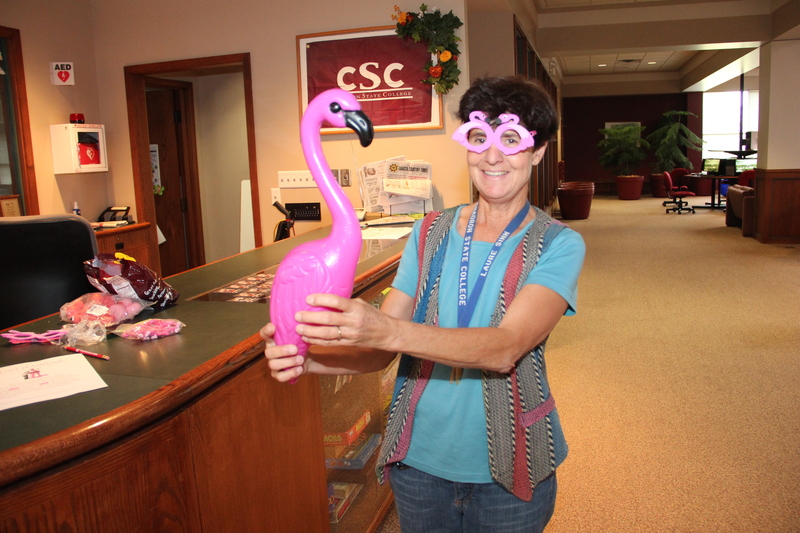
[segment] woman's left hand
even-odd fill
[[[297,331],[305,342],[313,345],[330,346],[348,346],[383,349],[392,328],[392,319],[363,300],[343,298],[332,294],[313,294],[307,297],[308,305],[327,308],[334,311],[299,311],[294,318],[298,321]]]

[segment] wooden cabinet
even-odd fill
[[[333,376],[305,376],[295,384],[280,384],[271,378],[258,330],[268,318],[268,305],[202,301],[194,296],[277,264],[286,252],[302,240],[298,237],[242,254],[168,279],[185,297],[179,304],[154,316],[179,319],[187,325],[180,335],[147,342],[133,342],[113,336],[97,349],[111,358],[95,367],[110,387],[50,402],[0,412],[0,442],[15,442],[14,447],[0,448],[0,532],[185,532],[189,533],[231,531],[283,533],[308,532],[373,533],[393,500],[388,485],[378,485],[374,474],[376,451],[362,468],[355,470],[326,469],[325,433],[352,425],[360,414],[371,412],[365,432],[383,434],[389,374],[372,373],[347,380]],[[354,294],[377,306],[395,273],[402,248],[401,243],[360,262]],[[364,486],[339,524],[331,525],[328,510],[328,481],[352,482]],[[0,365],[36,360],[60,354],[54,345],[29,345],[20,349],[0,343]],[[122,241],[126,253],[142,248],[137,240],[147,227],[103,232],[104,247]],[[29,325],[36,331],[52,329],[57,317],[46,317]]]
[[[138,531],[195,533],[202,531],[268,531],[272,532],[327,531],[328,519],[319,416],[319,391],[315,377],[290,388],[271,379],[265,358],[261,357],[182,411],[115,444],[71,462],[52,473],[0,490],[0,531],[105,533]]]
[[[756,169],[755,190],[755,230],[754,237],[762,243],[779,244],[793,244],[800,243],[800,192],[800,169]]]
[[[213,390],[194,404],[188,411],[192,453],[197,483],[197,495],[204,532],[327,532],[328,518],[321,436],[318,381],[316,377],[304,378],[294,385],[280,384],[271,378],[266,359],[261,354],[257,360],[234,378]]]
[[[153,265],[153,257],[150,252],[149,237],[149,233],[150,223],[141,223],[122,227],[97,231],[96,236],[99,253],[112,253],[121,252],[134,258],[155,271],[158,271],[158,265]]]
[[[389,403],[396,373],[396,365],[391,365],[386,371],[354,376],[320,376],[322,424],[326,436],[336,435],[354,428],[360,434],[358,438],[366,442],[375,435],[383,436],[387,419]],[[379,446],[360,468],[327,468],[327,480],[329,484],[345,484],[350,487],[359,487],[358,493],[352,500],[339,521],[331,526],[331,532],[372,532],[376,530],[393,500],[389,484],[380,485],[377,481],[375,469]],[[326,465],[334,465],[340,457],[346,454],[347,447],[339,447],[328,445],[325,449]],[[376,306],[380,304],[383,295],[379,293],[370,299],[369,294],[360,296]],[[359,425],[367,412],[370,420],[363,428]]]
[[[0,532],[84,532],[161,531],[194,533],[200,531],[197,501],[194,491],[194,475],[191,455],[184,453],[189,443],[189,434],[186,414],[173,417],[148,430],[107,447],[101,452],[75,461],[42,477],[19,483],[0,492]]]

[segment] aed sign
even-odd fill
[[[74,70],[72,62],[50,62],[50,74],[51,84],[56,85],[74,85]]]
[[[423,67],[432,58],[424,43],[399,38],[392,30],[389,35],[351,34],[304,39],[300,42],[305,53],[301,60],[305,104],[319,94],[331,88],[339,88],[354,94],[375,126],[417,125],[434,122],[432,107],[432,86],[420,82],[427,77]]]

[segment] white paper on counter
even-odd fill
[[[82,354],[69,354],[37,361],[0,367],[0,410],[6,409],[58,398],[107,387],[108,386]]]
[[[384,179],[383,192],[398,195],[403,195],[409,197],[415,197],[411,200],[422,199],[427,199],[432,197],[432,184],[431,180],[425,179]]]
[[[399,239],[404,237],[411,233],[412,229],[411,227],[394,227],[378,226],[380,227],[371,226],[366,228],[362,229],[362,239],[366,240],[369,239]]]

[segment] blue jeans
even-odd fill
[[[390,478],[402,533],[492,533],[496,532],[519,533],[541,533],[553,515],[555,505],[557,485],[555,473],[537,485],[531,503],[521,500],[495,483],[461,483],[448,481],[425,473],[397,462],[392,468]]]

